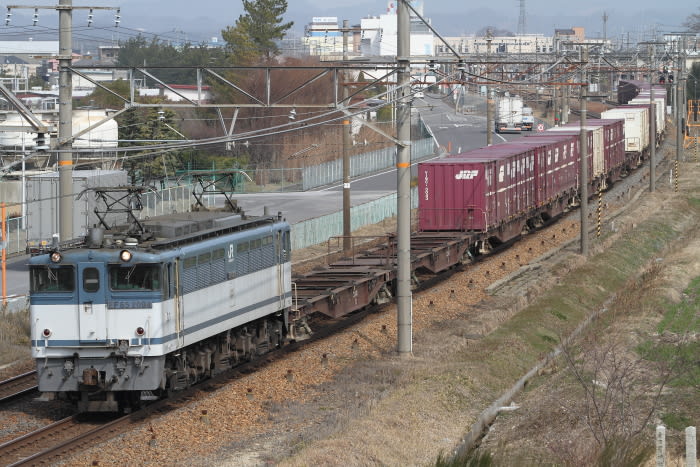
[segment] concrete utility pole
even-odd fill
[[[563,95],[562,100],[563,100],[561,120],[562,124],[568,124],[569,106],[569,102],[570,90],[569,86],[564,86],[563,91]]]
[[[410,18],[407,0],[400,0],[398,4],[397,19],[397,39],[398,85],[397,134],[399,142],[397,149],[397,304],[398,352],[403,357],[411,356],[412,351],[412,300],[410,266],[410,239],[411,225],[410,180],[411,176],[410,163],[411,156],[410,125],[410,102],[407,96],[410,83]]]
[[[491,92],[491,86],[488,84],[486,85],[487,109],[486,121],[487,146],[491,146],[493,143],[493,135],[495,122],[494,107],[495,104]],[[488,75],[489,77],[488,69],[491,52],[491,44],[492,38],[490,30],[487,30],[487,38],[486,36],[487,47],[486,74],[485,72],[486,81],[488,82]]]
[[[580,194],[581,198],[580,205],[580,243],[581,253],[584,257],[588,256],[589,250],[588,227],[588,170],[588,166],[587,162],[588,158],[588,149],[587,128],[586,124],[587,116],[587,78],[586,67],[589,59],[587,47],[581,47],[580,52],[581,70],[580,75],[582,84],[580,88],[580,173]]]
[[[343,240],[343,249],[346,254],[350,253],[352,247],[351,214],[351,208],[350,191],[351,187],[350,168],[350,158],[349,154],[352,136],[351,117],[347,116],[343,120],[343,127],[342,131],[343,139]],[[344,19],[343,24],[343,58],[344,64],[347,64],[348,56],[349,21]],[[348,91],[349,75],[347,71],[344,74],[343,101],[345,107],[349,107],[349,89]]]
[[[60,240],[68,240],[73,238],[73,172],[72,149],[72,75],[69,69],[72,64],[72,0],[59,0],[59,113],[58,146],[59,196],[59,228]]]
[[[685,100],[683,97],[683,92],[686,86],[682,85],[685,79],[685,64],[686,60],[685,56],[686,46],[686,38],[684,35],[679,46],[680,47],[678,59],[679,63],[677,69],[678,70],[674,80],[676,107],[676,114],[675,118],[676,122],[676,161],[680,163],[682,154],[682,148],[684,143],[683,134],[683,128],[684,106]]]
[[[654,83],[654,44],[650,44],[650,64],[649,71],[650,93],[650,171],[650,181],[649,188],[650,192],[654,192],[655,188],[656,168],[655,170],[656,148],[656,114],[654,98],[654,91],[653,87]]]
[[[72,139],[73,141],[72,122],[72,75],[70,69],[72,65],[72,13],[74,9],[105,10],[119,10],[119,8],[98,6],[72,6],[72,0],[60,0],[57,6],[37,6],[7,5],[8,10],[24,8],[59,10],[59,53],[58,57],[59,65],[59,99],[58,154],[59,190],[59,232],[60,240],[69,240],[74,237],[73,226],[73,180]],[[35,127],[40,136],[43,132],[43,124],[39,122]],[[38,138],[37,146],[44,144]],[[115,17],[115,27],[120,22]]]

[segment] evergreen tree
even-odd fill
[[[117,66],[140,67],[152,67],[209,66],[223,64],[223,51],[218,48],[210,48],[203,44],[197,46],[187,43],[177,47],[156,37],[149,41],[140,35],[120,43],[120,50],[117,62]],[[164,68],[149,71],[166,84],[194,84],[196,80],[196,71],[182,68]],[[150,79],[144,78],[151,84]]]
[[[283,23],[283,16],[287,9],[287,0],[243,0],[244,14],[239,16],[234,27],[229,26],[222,32],[222,36],[227,43],[227,47],[234,65],[248,65],[257,59],[263,58],[268,61],[280,52],[275,42],[283,38],[288,30],[293,26],[293,22]]]
[[[89,105],[101,108],[110,109],[119,109],[124,107],[126,102],[103,88],[106,88],[118,95],[128,99],[130,94],[130,86],[128,81],[121,79],[114,81],[101,83],[102,86],[96,86],[91,94],[83,98],[76,100],[78,106],[85,105]]]

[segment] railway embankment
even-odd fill
[[[561,463],[590,460],[601,448],[596,438],[604,428],[607,437],[637,431],[653,445],[653,430],[646,423],[677,419],[696,420],[698,406],[688,405],[688,389],[671,384],[673,378],[662,371],[665,365],[636,350],[641,344],[651,345],[659,337],[657,324],[670,306],[682,297],[686,285],[700,274],[696,234],[699,222],[698,191],[694,181],[696,169],[691,163],[685,163],[678,193],[666,182],[653,194],[642,192],[593,243],[592,253],[586,261],[576,254],[576,242],[550,253],[511,274],[492,295],[469,307],[461,290],[454,299],[465,304],[459,314],[417,334],[414,359],[408,362],[392,361],[389,366],[403,376],[395,378],[404,382],[371,404],[368,410],[328,437],[304,447],[282,465],[306,465],[329,461],[335,456],[356,464],[426,465],[440,453],[449,455],[463,446],[465,436],[487,407],[512,388],[524,374],[536,367],[588,317],[599,315],[571,346],[569,356],[582,365],[583,382],[576,380],[573,364],[562,357],[551,360],[507,402],[515,404],[498,415],[485,438],[478,440],[486,450],[519,465],[525,460]],[[615,377],[634,402],[624,398],[592,401],[585,393],[592,385],[612,386],[612,380],[595,381],[595,372],[602,379]],[[633,414],[623,423],[616,412],[590,414],[593,402],[624,406]],[[592,361],[592,355],[601,356],[607,349],[614,361]],[[425,300],[417,299],[414,314],[423,313]],[[620,374],[623,363],[629,374]]]

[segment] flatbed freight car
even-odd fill
[[[502,143],[419,165],[418,180],[419,188],[418,231],[411,236],[411,270],[437,273],[472,261],[480,254],[487,253],[494,243],[513,238],[547,218],[576,205],[579,197],[578,176],[580,155],[580,128],[573,123],[556,131],[537,133],[511,143]],[[299,317],[319,312],[337,317],[368,304],[389,300],[394,290],[396,267],[396,239],[391,235],[384,244],[294,279],[295,284],[311,298],[301,300],[295,305]],[[593,172],[594,159],[598,156],[599,178],[588,178],[591,196],[643,162],[646,152],[625,150],[627,122],[620,118],[587,119],[589,177]],[[333,283],[333,287],[326,287],[334,276],[334,270],[348,278],[344,283]],[[560,157],[564,152],[564,146],[568,144],[567,158],[556,159],[553,143],[560,144]],[[530,187],[518,187],[505,184],[506,178],[514,183],[529,182],[535,185]],[[632,100],[643,86],[629,85],[635,91],[627,97]],[[552,176],[558,168],[565,177]],[[648,140],[636,143],[648,149]],[[560,163],[571,164],[572,170],[563,168]],[[509,205],[498,207],[496,199]],[[551,181],[542,183],[547,176],[553,177]],[[498,185],[502,168],[503,183]],[[516,192],[522,195],[520,200],[516,199]],[[595,133],[600,135],[593,144]],[[542,205],[543,199],[550,204]]]

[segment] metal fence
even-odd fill
[[[293,224],[291,228],[292,251],[327,242],[330,237],[342,235],[343,231],[343,215],[342,210],[334,213]],[[351,230],[354,231],[364,226],[380,222],[397,215],[397,195],[395,193],[351,208]],[[418,200],[416,187],[411,189],[411,209],[417,208]]]
[[[192,205],[195,201],[192,195],[192,185],[185,185],[172,187],[156,192],[150,192],[146,193],[141,196],[142,206],[142,210],[138,212],[137,218],[142,219],[178,212],[189,212]],[[204,195],[203,200],[208,208],[214,206],[214,196],[208,195]]]
[[[355,177],[368,174],[395,166],[397,149],[393,146],[382,149],[350,157],[350,176]],[[342,163],[342,158],[321,164],[303,168],[302,187],[303,191],[337,182],[343,180]],[[416,161],[435,154],[436,147],[433,137],[411,141],[411,160]]]
[[[25,251],[26,241],[26,232],[23,225],[23,217],[15,217],[6,219],[6,253],[11,254]]]

